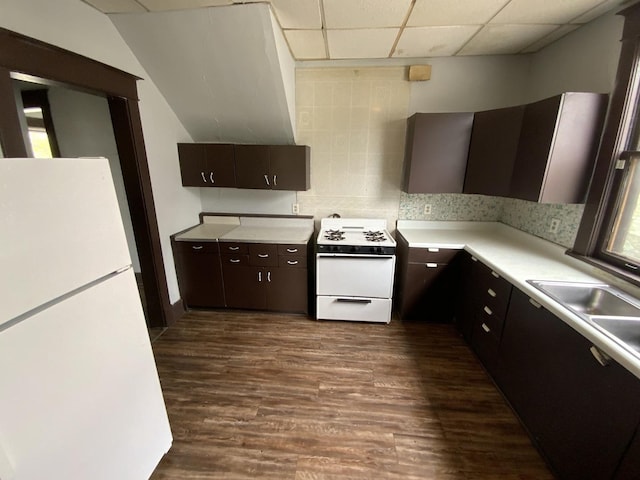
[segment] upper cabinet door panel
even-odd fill
[[[234,146],[231,144],[204,144],[204,153],[206,169],[206,176],[209,181],[209,186],[218,187],[236,187],[236,179],[234,155]]]
[[[238,188],[265,189],[270,189],[272,182],[269,173],[269,146],[265,145],[235,145],[236,182]]]
[[[178,143],[178,150],[179,160],[182,182],[182,186],[208,186],[205,162],[205,153],[203,144],[187,143]]]
[[[510,197],[545,203],[579,203],[583,202],[596,153],[605,113],[607,96],[593,93],[567,93],[526,105],[522,125],[520,137],[511,183]]]
[[[524,106],[511,107],[480,112],[475,113],[464,186],[464,193],[498,196],[505,196],[509,194],[511,178],[516,155],[524,110]]]
[[[269,174],[271,178],[271,188],[275,190],[282,190],[301,191],[310,189],[310,150],[308,146],[285,145],[269,146]]]
[[[403,190],[408,193],[462,193],[474,113],[416,113],[408,120],[404,167]]]

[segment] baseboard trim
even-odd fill
[[[168,321],[168,327],[174,325],[186,312],[183,302],[180,298],[178,301],[171,305],[171,317]]]

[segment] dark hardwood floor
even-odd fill
[[[295,479],[548,479],[553,478],[529,438],[468,347],[450,325],[404,323],[394,319],[389,325],[318,321],[299,316],[226,312],[191,312],[156,340],[153,345],[175,443],[151,478],[157,480],[247,479],[252,478]]]

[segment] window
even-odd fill
[[[612,94],[608,115],[583,217],[574,247],[570,253],[597,265],[634,283],[640,284],[640,205],[640,3],[620,12],[625,18],[625,22],[615,90]]]

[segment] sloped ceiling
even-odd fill
[[[294,64],[289,52],[280,47],[276,35],[280,34],[266,3],[201,9],[135,14],[111,14],[110,18],[126,42],[160,90],[187,130],[195,141],[246,143],[294,143],[293,95],[287,89],[291,82],[287,77],[294,75]]]

